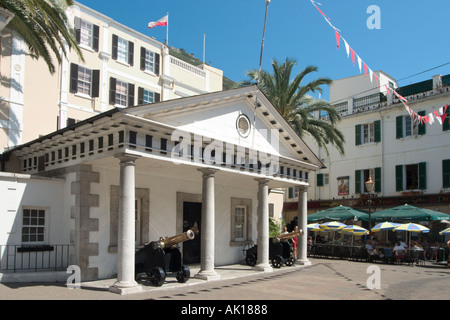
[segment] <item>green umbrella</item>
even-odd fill
[[[368,221],[368,215],[360,211],[353,209],[353,208],[340,205],[340,206],[335,207],[324,210],[308,215],[308,222],[315,222],[325,220],[341,221],[350,220],[355,220],[353,221],[361,220]]]
[[[402,221],[406,222],[421,221],[436,221],[448,219],[450,218],[450,215],[441,212],[413,206],[406,204],[404,205],[387,209],[373,213],[371,216],[372,221],[378,221],[376,222],[387,221]]]

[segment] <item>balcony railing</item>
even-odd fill
[[[189,71],[202,77],[206,77],[206,72],[203,70],[186,62],[179,59],[175,57],[171,56],[170,57],[170,63],[188,71]]]
[[[30,272],[47,271],[65,271],[70,264],[69,261],[74,249],[73,245],[62,244],[58,245],[0,245],[0,272],[13,272],[26,271]]]

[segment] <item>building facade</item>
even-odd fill
[[[59,244],[70,244],[70,253],[60,253],[55,260],[63,259],[80,268],[83,280],[107,278],[117,274],[118,282],[112,290],[124,293],[137,288],[134,278],[134,255],[136,247],[163,237],[182,233],[186,227],[199,226],[199,242],[183,247],[183,256],[187,263],[201,263],[201,270],[197,277],[208,280],[218,277],[213,266],[237,263],[244,259],[242,252],[244,245],[250,241],[258,244],[258,270],[270,271],[268,245],[270,208],[269,195],[272,189],[297,187],[303,195],[299,200],[298,220],[304,233],[299,242],[299,262],[306,264],[306,206],[308,178],[324,165],[258,89],[254,86],[126,108],[115,108],[12,149],[2,155],[1,195],[14,199],[3,210],[0,243],[9,245],[10,251],[2,247],[1,262],[11,268],[22,260],[26,250],[33,244],[38,264],[49,250],[54,254]],[[39,188],[46,188],[45,193],[39,196]]]
[[[380,81],[379,90],[363,75],[333,81],[330,87],[330,101],[342,115],[342,121],[337,125],[345,137],[345,155],[341,157],[335,149],[331,148],[329,156],[322,150],[315,150],[327,167],[318,171],[308,191],[310,198],[308,205],[309,212],[315,212],[341,204],[361,209],[368,210],[368,196],[364,183],[370,176],[375,183],[371,209],[376,211],[391,207],[408,204],[450,213],[450,110],[447,108],[447,116],[441,125],[437,120],[432,124],[413,121],[401,101],[395,96],[388,93],[385,86],[393,87],[402,96],[408,99],[408,106],[418,114],[424,116],[435,112],[442,112],[444,107],[450,102],[450,75],[443,76],[437,75],[431,79],[399,88],[395,80],[382,72],[377,71]],[[295,210],[295,194],[293,189],[286,196],[285,211]]]
[[[75,52],[70,52],[52,76],[48,71],[47,66],[43,61],[34,59],[27,55],[25,43],[13,30],[3,29],[1,36],[1,44],[2,52],[0,68],[3,83],[0,87],[0,151],[29,141],[116,107],[126,107],[151,103],[222,90],[223,71],[207,65],[193,66],[170,55],[166,45],[117,22],[108,17],[76,2],[67,12],[68,17],[76,31],[77,42],[81,48],[85,61],[81,62]]]

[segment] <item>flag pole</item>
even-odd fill
[[[262,61],[264,46],[265,32],[266,28],[267,14],[268,10],[268,6],[271,1],[269,0],[265,0],[266,5],[263,32],[261,48],[260,56],[259,67],[257,77],[257,88],[259,88],[260,77]],[[253,126],[255,127],[256,119],[256,109],[258,105],[258,99],[256,95],[256,98],[254,112]]]
[[[203,64],[205,64],[205,40],[206,34],[204,34],[203,37]]]
[[[168,34],[169,28],[169,12],[167,12],[167,19],[166,34],[166,44],[168,47],[168,36],[169,32]]]
[[[261,70],[262,61],[264,45],[265,34],[267,17],[268,7],[269,3],[270,4],[271,0],[265,0],[266,5],[265,12],[264,24],[263,31],[261,48],[259,66],[257,78],[257,89],[259,89],[260,76]],[[255,141],[256,121],[256,111],[259,104],[258,100],[258,96],[256,93],[254,111],[253,120],[253,124],[252,145],[252,149],[254,146]]]

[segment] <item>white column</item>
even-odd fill
[[[220,279],[220,275],[214,270],[215,248],[215,210],[214,179],[214,175],[217,170],[213,169],[199,169],[202,174],[202,214],[201,219],[202,229],[200,230],[201,234],[201,265],[199,273],[193,277],[206,280],[216,280]]]
[[[298,229],[303,231],[302,235],[298,239],[298,256],[297,254],[298,259],[296,262],[303,265],[311,265],[311,263],[307,257],[307,187],[298,187]]]
[[[137,157],[124,154],[115,156],[120,159],[120,184],[119,207],[119,219],[118,227],[119,231],[118,238],[118,270],[116,283],[110,287],[110,291],[122,294],[136,292],[142,290],[135,280],[135,161]]]
[[[257,212],[258,218],[257,229],[258,233],[257,242],[257,263],[255,269],[266,272],[272,272],[273,270],[269,263],[269,210],[268,195],[269,191],[268,186],[270,179],[263,178],[261,179],[256,179],[258,182],[258,203]]]

